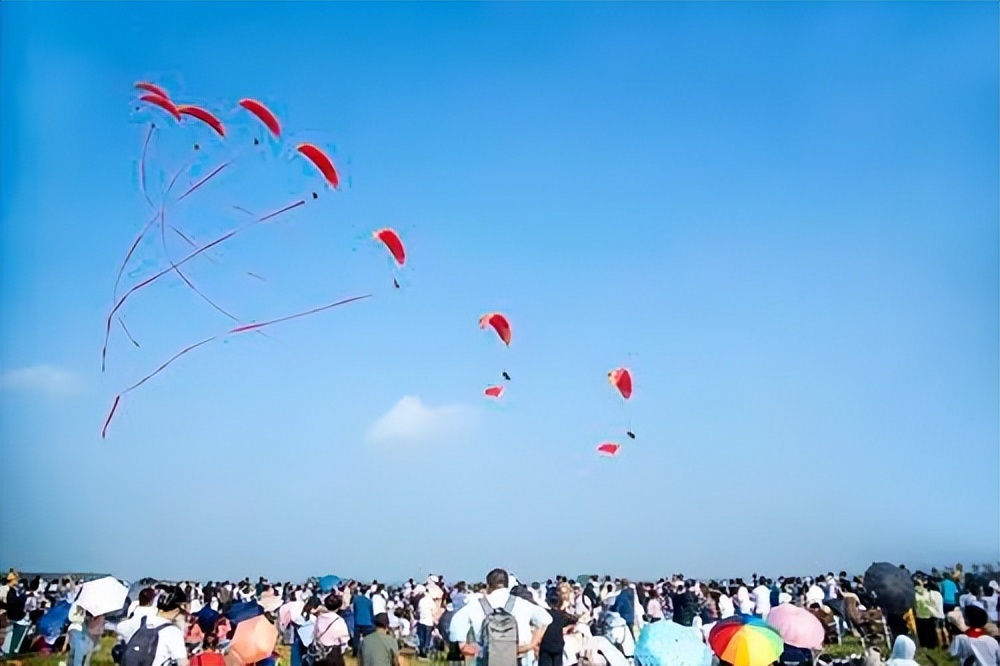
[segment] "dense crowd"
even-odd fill
[[[997,621],[1000,587],[995,576],[967,576],[959,566],[945,572],[913,573],[913,603],[904,611],[885,612],[863,577],[850,577],[844,572],[814,576],[698,581],[679,575],[648,583],[594,576],[526,583],[500,569],[490,571],[483,583],[448,582],[440,575],[392,586],[375,581],[368,583],[328,576],[301,583],[259,581],[158,582],[147,579],[131,586],[127,605],[119,612],[95,617],[75,603],[84,582],[70,578],[54,580],[20,577],[11,570],[0,589],[0,623],[3,627],[5,654],[24,652],[68,652],[68,666],[87,666],[104,633],[117,635],[116,661],[143,627],[159,630],[153,666],[238,666],[231,656],[235,625],[248,617],[264,616],[290,648],[290,666],[341,666],[347,653],[359,659],[363,666],[397,666],[399,649],[412,649],[418,659],[439,658],[455,663],[482,657],[485,619],[497,609],[505,609],[517,626],[516,666],[572,666],[586,662],[624,666],[633,661],[635,640],[647,625],[665,621],[686,627],[706,641],[714,624],[735,616],[755,616],[765,621],[778,606],[793,605],[806,610],[820,621],[830,643],[852,634],[868,645],[892,645],[891,666],[909,666],[917,647],[946,647],[962,666],[1000,666]],[[818,652],[787,645],[779,661],[788,665],[813,663]],[[59,608],[65,611],[64,622],[47,621]],[[273,666],[276,654],[254,663]]]

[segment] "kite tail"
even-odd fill
[[[228,332],[229,335],[252,331],[274,324],[298,318],[303,317],[343,305],[372,297],[372,294],[352,297],[330,304],[326,305],[303,312],[260,323],[250,324],[237,327]]]

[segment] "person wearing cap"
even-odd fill
[[[173,666],[188,666],[189,662],[184,637],[184,630],[186,626],[186,597],[180,588],[172,587],[165,590],[157,602],[158,615],[136,615],[118,624],[116,630],[121,639],[126,645],[143,624],[151,628],[160,628],[154,660],[151,666],[165,666],[169,663]]]
[[[389,635],[389,616],[385,613],[377,613],[374,618],[375,631],[364,637],[359,654],[359,660],[360,666],[399,666],[399,646],[397,640]]]

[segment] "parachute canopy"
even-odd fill
[[[630,371],[626,368],[619,368],[608,372],[608,380],[611,385],[617,389],[624,399],[628,400],[631,397],[633,389],[632,377]]]
[[[506,316],[500,313],[489,313],[481,317],[479,321],[479,326],[482,330],[488,327],[492,327],[505,345],[510,346],[512,333],[510,324]]]
[[[239,101],[239,105],[257,117],[276,137],[280,137],[281,131],[279,122],[275,115],[266,107],[258,101],[250,98],[244,98]]]
[[[396,232],[390,228],[384,228],[374,232],[373,237],[377,240],[381,241],[388,249],[397,263],[401,266],[405,263],[405,249],[401,240]]]
[[[165,99],[169,99],[168,93],[161,87],[155,84],[148,82],[137,82],[134,88],[156,95]]]
[[[601,455],[609,457],[613,457],[617,456],[621,448],[619,444],[611,442],[607,442],[600,444],[597,448],[597,452]]]
[[[176,108],[179,114],[193,117],[207,124],[217,133],[222,137],[225,137],[225,128],[219,119],[212,113],[200,107],[192,105],[177,105]]]
[[[332,187],[336,189],[339,185],[339,177],[335,168],[329,157],[319,148],[313,144],[303,143],[298,146],[297,150],[311,161],[317,168]]]
[[[501,398],[504,392],[504,387],[495,385],[487,388],[484,392],[485,396],[493,398]]]
[[[177,108],[168,98],[155,94],[147,94],[140,97],[140,100],[157,106],[168,112],[171,115],[179,122],[181,118],[180,113]]]

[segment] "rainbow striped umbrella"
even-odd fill
[[[784,650],[784,643],[776,630],[761,619],[751,616],[738,616],[719,621],[712,629],[709,636],[709,645],[720,660],[734,666],[767,666],[777,661]]]

